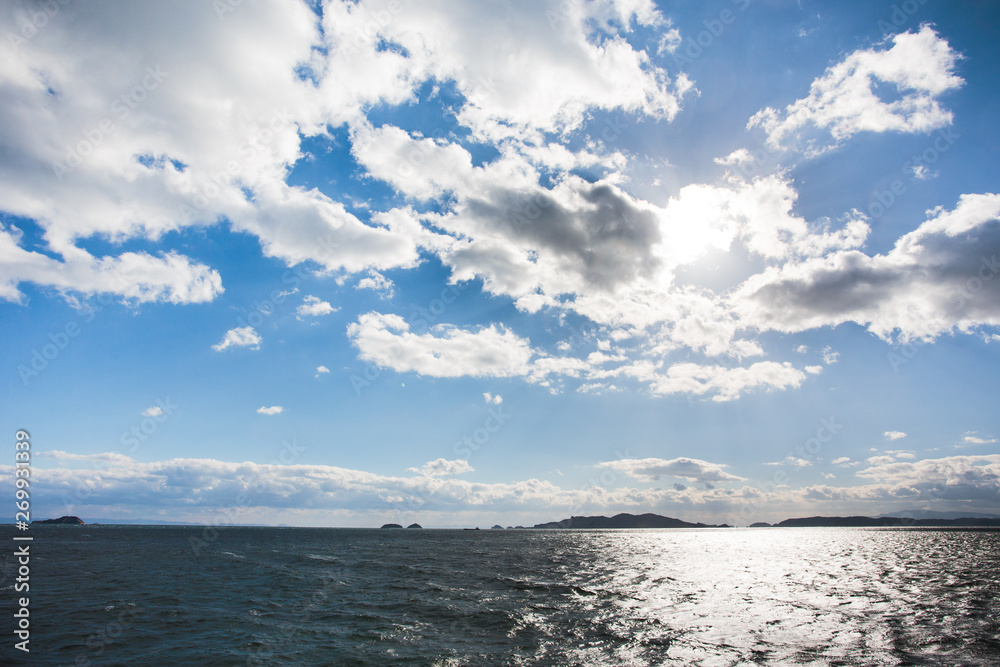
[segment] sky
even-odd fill
[[[996,405],[1000,347],[1000,172],[998,3],[936,0],[817,2],[739,0],[675,3],[629,0],[481,2],[147,2],[0,2],[0,427],[10,444],[0,487],[11,490],[16,429],[31,433],[34,517],[365,527],[414,521],[430,527],[525,525],[577,515],[654,512],[691,521],[738,525],[810,515],[875,515],[909,509],[1000,513],[1000,419]]]

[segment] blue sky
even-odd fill
[[[1000,513],[1000,456],[995,374],[1000,358],[1000,214],[995,23],[1000,9],[988,3],[730,1],[678,4],[604,0],[554,3],[179,3],[166,8],[98,3],[9,3],[3,8],[0,64],[0,332],[4,429],[32,432],[38,514],[110,518],[360,526],[396,521],[436,526],[527,524],[579,514],[653,511],[685,519],[737,524],[812,514],[876,514],[912,508]]]

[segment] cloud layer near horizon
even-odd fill
[[[565,488],[538,478],[499,483],[474,482],[452,476],[473,471],[466,460],[437,459],[411,471],[411,476],[384,475],[334,466],[295,464],[303,449],[287,442],[278,459],[269,464],[225,462],[213,459],[174,459],[144,463],[119,453],[84,455],[52,450],[40,456],[60,467],[37,467],[33,475],[47,491],[38,510],[44,513],[92,513],[101,509],[130,507],[129,516],[166,508],[176,515],[218,523],[240,522],[251,516],[277,516],[284,510],[304,511],[314,523],[331,510],[350,510],[356,519],[394,515],[419,515],[435,525],[448,525],[452,515],[472,511],[528,520],[555,520],[571,513],[612,511],[655,511],[685,518],[710,514],[738,524],[751,520],[778,520],[822,506],[825,512],[890,511],[900,505],[918,506],[933,502],[935,510],[989,511],[1000,503],[1000,455],[956,456],[912,461],[906,454],[875,457],[855,474],[864,484],[848,486],[817,484],[794,488],[769,482],[755,485],[743,477],[723,471],[724,466],[696,459],[625,459],[597,464],[594,469],[622,472],[625,478],[598,472],[593,483],[583,488]],[[0,487],[12,487],[13,466],[0,466],[6,481]],[[643,486],[628,486],[629,480],[641,481]]]

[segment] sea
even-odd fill
[[[616,530],[423,530],[89,525],[85,526],[31,526],[29,593],[16,593],[15,528],[0,526],[2,606],[7,628],[0,647],[0,664],[193,666],[198,665],[561,665],[700,665],[705,666],[800,665],[886,666],[891,665],[1000,666],[1000,531],[984,529],[869,529],[807,528]],[[30,654],[16,650],[12,614],[20,596],[29,596]]]

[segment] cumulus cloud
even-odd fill
[[[604,2],[569,4],[542,2],[522,5],[517,13],[495,5],[456,5],[446,2],[429,2],[399,21],[378,22],[375,13],[379,8],[371,3],[362,3],[356,8],[329,12],[323,23],[331,42],[349,45],[356,32],[368,25],[380,26],[374,39],[397,45],[407,58],[383,56],[384,69],[394,73],[405,67],[406,74],[397,74],[396,87],[407,93],[415,81],[434,75],[440,80],[451,80],[466,98],[457,114],[459,121],[473,129],[475,136],[494,140],[536,132],[567,132],[582,124],[585,108],[619,109],[670,119],[680,110],[680,99],[691,86],[683,76],[672,82],[664,69],[657,67],[645,52],[635,50],[624,37],[635,23],[650,27],[666,23],[650,1],[632,3]],[[534,76],[523,76],[529,62]],[[520,46],[513,54],[507,45],[516,43]],[[366,51],[361,58],[374,57]]]
[[[318,377],[323,374],[329,374],[330,370],[325,366],[321,365],[316,368],[316,377]]]
[[[600,463],[598,467],[613,469],[631,477],[644,481],[658,481],[662,475],[681,478],[693,483],[717,483],[743,481],[742,478],[723,471],[724,465],[716,464],[701,460],[682,457],[669,460],[655,458],[635,459],[623,459]]]
[[[448,460],[443,458],[439,458],[425,464],[418,468],[408,468],[409,471],[428,477],[441,477],[451,475],[461,474],[474,471],[474,468],[465,459]]]
[[[755,389],[778,390],[799,386],[807,376],[787,362],[783,363],[766,361],[754,363],[748,367],[730,368],[689,363],[674,364],[663,374],[654,375],[651,386],[654,393],[661,394],[685,393],[696,395],[710,395],[713,401],[720,402],[736,399],[744,392]]]
[[[586,391],[617,390],[629,379],[663,395],[685,393],[725,402],[750,391],[794,389],[819,368],[770,361],[755,334],[861,322],[881,335],[896,330],[920,337],[997,322],[996,280],[970,293],[966,271],[973,259],[974,237],[989,251],[997,233],[986,218],[993,195],[966,195],[953,212],[940,211],[885,256],[862,253],[870,225],[856,210],[835,219],[807,220],[796,213],[797,189],[785,173],[685,185],[665,201],[646,201],[628,190],[630,156],[609,146],[631,121],[671,121],[694,84],[662,68],[633,38],[639,26],[668,54],[680,35],[650,0],[523,4],[516,12],[500,5],[427,2],[419,9],[365,0],[289,6],[244,5],[218,22],[214,7],[186,0],[158,9],[73,3],[16,53],[9,41],[0,45],[0,142],[0,199],[5,213],[34,220],[43,231],[39,250],[29,249],[14,221],[0,227],[0,299],[23,301],[22,283],[45,285],[67,296],[111,293],[128,302],[210,302],[224,290],[219,272],[172,249],[173,235],[227,222],[232,231],[254,235],[264,254],[292,265],[311,262],[325,274],[390,298],[396,286],[383,272],[417,267],[428,256],[445,265],[452,284],[481,280],[485,293],[511,300],[522,313],[574,313],[605,329],[620,345],[596,357],[575,349],[558,356],[530,346],[527,338],[496,323],[473,331],[442,324],[431,331],[411,331],[393,315],[363,314],[348,331],[362,358],[399,371],[438,376],[520,377],[558,392],[569,379]],[[927,27],[877,48],[852,54],[815,81],[809,96],[780,111],[769,109],[755,117],[773,142],[787,144],[811,127],[829,131],[835,143],[862,131],[924,131],[951,121],[938,98],[963,83],[952,71],[959,55]],[[388,184],[404,203],[388,210],[349,206],[320,190],[289,185],[287,175],[305,158],[302,141],[331,129],[343,128],[360,175]],[[369,118],[368,110],[421,102],[428,83],[450,86],[458,132],[426,135]],[[709,253],[745,253],[761,271],[714,290],[690,283],[684,274]],[[160,244],[158,251],[92,255],[82,245],[91,238]],[[260,335],[248,327],[231,330],[213,349],[260,346]],[[337,308],[310,294],[296,311],[299,317],[325,316]],[[747,148],[715,160],[734,168],[754,159]],[[883,85],[898,88],[899,101],[880,99]],[[473,144],[496,150],[492,157],[473,156]]]
[[[304,297],[302,304],[297,307],[296,312],[300,319],[303,317],[316,317],[326,315],[337,311],[339,308],[334,307],[329,303],[320,299],[315,296],[310,295]]]
[[[280,414],[284,411],[282,406],[273,406],[267,407],[263,406],[258,408],[256,412],[260,414],[267,415],[275,415]]]
[[[528,374],[532,351],[529,342],[500,325],[491,325],[473,332],[446,325],[435,325],[430,332],[422,334],[411,332],[409,324],[399,316],[370,312],[359,317],[358,321],[348,326],[347,334],[357,348],[362,359],[399,372],[412,372],[435,377],[486,376],[495,377],[508,377]]]
[[[760,328],[791,332],[855,321],[887,340],[896,332],[904,338],[930,339],[952,330],[969,332],[980,326],[1000,326],[1000,280],[993,279],[1000,270],[995,257],[1000,250],[1000,196],[993,194],[962,195],[954,210],[933,209],[924,223],[900,238],[887,254],[870,256],[854,249],[770,268],[746,280],[734,294],[734,303],[744,319]]]
[[[660,365],[646,360],[632,361],[623,356],[611,356],[599,351],[591,353],[587,358],[548,356],[532,348],[529,341],[498,325],[491,325],[472,332],[441,323],[422,335],[412,332],[408,323],[399,316],[372,312],[362,316],[348,327],[348,334],[363,359],[398,372],[413,372],[434,377],[521,377],[556,391],[562,378],[605,381],[613,377],[629,378],[646,385],[651,393],[659,395],[686,393],[705,397],[717,402],[733,400],[748,391],[759,390],[774,391],[799,386],[806,376],[787,362],[758,362],[746,367],[732,368],[686,362],[672,365],[663,370]],[[588,386],[597,390],[597,385],[592,381]]]
[[[99,510],[125,517],[134,512],[166,511],[169,515],[207,520],[219,516],[219,508],[240,505],[240,514],[227,514],[226,521],[288,522],[290,512],[309,525],[329,525],[331,510],[372,524],[387,511],[411,513],[418,511],[430,521],[446,525],[458,513],[483,512],[533,516],[540,522],[582,508],[598,513],[655,511],[688,519],[694,511],[714,521],[745,522],[748,514],[774,521],[822,507],[831,512],[870,515],[911,506],[931,498],[941,510],[991,511],[1000,499],[1000,455],[891,462],[860,471],[872,483],[855,486],[816,485],[766,490],[747,485],[735,486],[741,480],[710,463],[693,459],[650,459],[600,464],[645,482],[655,481],[656,475],[678,478],[700,487],[673,482],[660,488],[604,487],[569,489],[536,479],[501,483],[476,483],[444,475],[425,475],[422,468],[409,477],[385,475],[327,465],[234,463],[210,459],[177,459],[141,462],[119,453],[77,454],[56,451],[38,454],[61,465],[37,468],[32,472],[57,501],[49,507],[39,498],[40,513],[64,511],[66,499],[77,500],[76,514]],[[13,465],[1,465],[0,488],[13,489]],[[460,463],[446,461],[441,467],[462,467]],[[78,489],[87,489],[86,496],[78,496]]]
[[[390,225],[366,225],[321,193],[288,186],[283,178],[299,156],[299,136],[319,133],[330,116],[323,97],[296,74],[303,63],[313,63],[313,46],[321,42],[315,14],[304,2],[285,7],[245,6],[220,23],[212,5],[183,1],[165,8],[69,4],[30,40],[17,46],[6,40],[0,47],[2,95],[9,102],[0,112],[5,149],[0,160],[0,196],[5,211],[35,220],[42,226],[47,249],[62,256],[62,261],[21,248],[8,233],[0,242],[8,261],[0,278],[1,298],[17,298],[17,283],[28,281],[86,295],[104,291],[140,301],[198,302],[211,300],[222,291],[219,273],[166,248],[159,256],[128,252],[115,256],[93,257],[77,241],[97,234],[117,242],[137,238],[159,241],[166,232],[213,224],[224,217],[236,229],[259,237],[264,252],[294,264],[311,258],[329,269],[359,270],[369,267],[411,266],[419,259],[415,241]],[[357,84],[351,91],[341,88],[343,99],[358,98]]]
[[[261,338],[251,325],[244,327],[240,327],[229,330],[218,344],[213,345],[212,349],[220,352],[233,347],[247,347],[254,350],[259,349]]]
[[[899,431],[886,431],[882,434],[884,438],[891,441],[901,439],[907,437],[906,433]]]
[[[874,457],[869,460],[871,467],[858,471],[857,476],[896,486],[907,486],[919,489],[934,489],[936,493],[944,497],[959,495],[964,497],[979,496],[997,501],[1000,497],[1000,455],[957,456],[917,461],[902,461],[882,460],[889,457]]]
[[[161,407],[157,406],[153,406],[146,409],[141,412],[142,415],[148,417],[157,417],[165,414]]]
[[[363,290],[365,289],[375,291],[383,298],[391,298],[394,293],[394,282],[377,271],[369,271],[367,276],[357,282],[356,289]]]
[[[767,133],[767,142],[775,148],[787,143],[798,144],[808,153],[817,154],[860,132],[927,132],[952,123],[952,113],[941,106],[938,98],[946,92],[957,88],[965,82],[953,72],[960,57],[931,27],[925,25],[916,33],[908,32],[894,35],[891,48],[858,50],[832,67],[812,83],[809,96],[798,100],[781,111],[768,107],[755,114],[748,123],[748,127],[761,126]],[[810,135],[806,130],[810,127],[829,132],[830,140]],[[880,93],[884,88],[890,88],[895,95]]]
[[[221,278],[218,272],[175,252],[165,252],[157,256],[142,252],[126,252],[116,256],[95,257],[75,247],[61,247],[62,261],[36,251],[29,251],[18,245],[24,233],[12,223],[0,223],[0,299],[21,303],[24,295],[17,286],[24,281],[52,288],[63,294],[87,297],[100,294],[109,294],[121,297],[126,302],[200,303],[210,301],[223,292]]]
[[[498,394],[494,395],[486,391],[483,395],[484,399],[487,404],[491,404],[498,405],[502,404],[503,400],[502,396]]]

